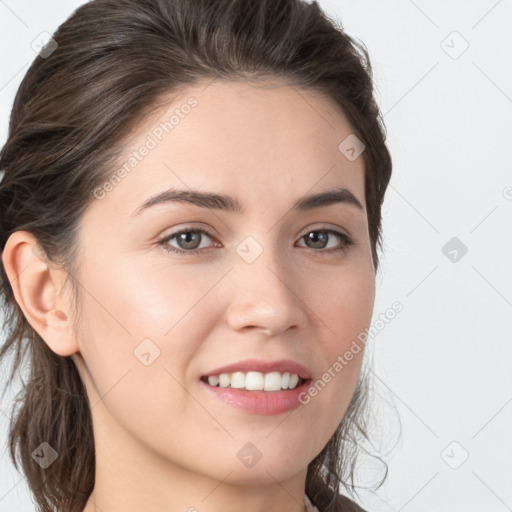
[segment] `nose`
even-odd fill
[[[301,292],[301,273],[300,268],[293,268],[291,264],[280,260],[274,251],[266,250],[253,262],[248,264],[242,257],[236,261],[232,277],[235,281],[232,301],[227,311],[227,321],[231,328],[238,331],[245,330],[259,330],[269,337],[277,335],[290,329],[303,329],[308,323],[307,307]]]

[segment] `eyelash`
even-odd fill
[[[196,256],[201,254],[202,249],[184,250],[168,245],[168,242],[182,234],[187,233],[200,233],[207,236],[213,240],[215,239],[208,231],[198,228],[186,228],[177,232],[173,233],[159,241],[158,244],[162,246],[164,250],[168,252],[182,255],[186,254]],[[355,243],[347,234],[331,229],[313,229],[300,238],[301,241],[308,233],[322,232],[335,234],[341,241],[340,247],[328,249],[309,249],[312,251],[318,253],[329,253],[329,254],[341,252],[346,253]]]

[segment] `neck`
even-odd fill
[[[203,474],[193,468],[175,464],[139,442],[126,432],[103,417],[99,423],[93,422],[96,452],[95,487],[83,512],[138,512],[142,509],[146,512],[236,512],[305,512],[304,497],[307,468],[302,469],[290,477],[280,480],[273,477],[270,472],[256,466],[245,472],[244,478],[236,470],[221,472],[217,474]],[[95,417],[106,412],[100,404],[94,409]]]

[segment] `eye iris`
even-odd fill
[[[320,246],[314,245],[315,247],[316,248],[323,248],[327,242],[327,233],[324,231],[312,231],[314,232],[310,232],[307,236],[308,240],[313,241],[314,244],[318,243],[318,239],[320,239]]]
[[[184,232],[177,235],[178,237],[178,243],[181,248],[186,249],[194,249],[198,247],[199,245],[198,241],[199,241],[201,234],[197,232],[187,231],[189,232]],[[188,246],[190,242],[190,238],[194,238],[195,236],[195,242],[197,243],[192,242],[192,247]],[[185,246],[183,247],[181,243],[183,241],[185,241]]]

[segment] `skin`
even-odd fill
[[[73,358],[81,373],[91,403],[96,450],[96,483],[85,512],[175,511],[224,512],[302,511],[307,467],[331,437],[345,413],[357,383],[364,350],[360,351],[310,402],[292,411],[272,416],[250,414],[216,399],[202,387],[199,378],[214,368],[252,357],[266,360],[291,359],[309,368],[315,382],[345,352],[359,333],[370,325],[374,303],[375,281],[365,205],[363,159],[347,160],[337,147],[353,131],[345,116],[329,98],[276,81],[265,85],[216,81],[191,87],[140,123],[126,146],[126,156],[141,147],[149,134],[192,96],[199,104],[103,199],[94,199],[81,222],[79,274],[83,314],[80,324],[71,315],[71,294],[62,286],[66,271],[50,266],[34,248],[36,241],[30,233],[19,231],[11,235],[2,257],[17,300],[30,323],[55,353]],[[132,218],[133,211],[149,197],[172,187],[192,188],[235,196],[247,207],[244,213],[209,210],[185,203],[160,204]],[[291,205],[302,196],[341,187],[349,189],[364,207],[340,203],[305,212],[291,212]],[[185,227],[206,229],[212,236],[202,236],[196,255],[167,253],[159,241]],[[327,251],[303,237],[321,229],[335,229],[349,234],[354,243],[347,251]],[[160,356],[146,367],[132,351],[147,337],[160,349]],[[262,246],[262,254],[250,265],[235,250],[250,235]],[[241,463],[236,453],[249,441],[263,454],[260,460],[250,468]],[[327,249],[341,246],[342,240],[330,233]],[[166,244],[187,250],[187,246],[176,238]]]

